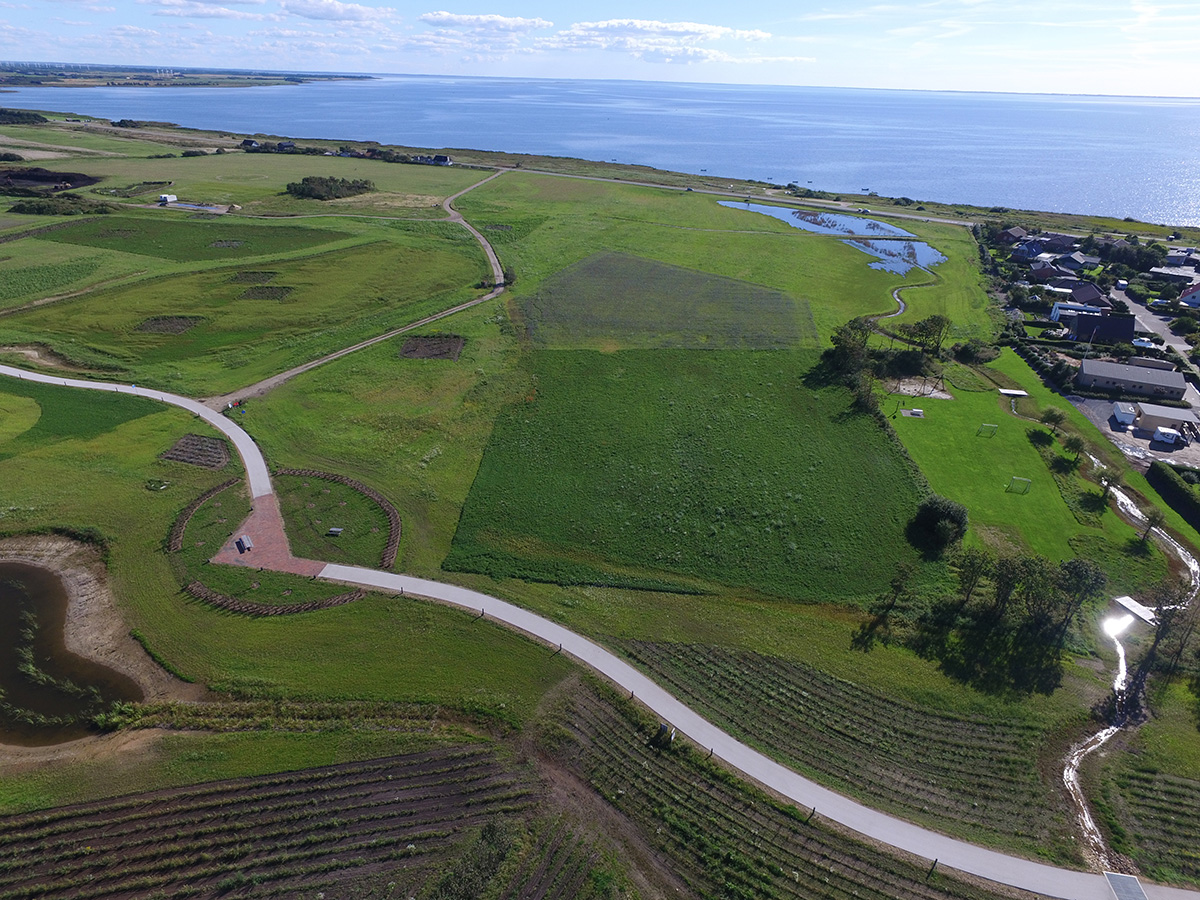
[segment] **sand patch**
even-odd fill
[[[914,397],[953,400],[953,396],[943,388],[940,381],[928,381],[917,378],[909,378],[888,384],[891,393]]]

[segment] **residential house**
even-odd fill
[[[1028,262],[1033,260],[1046,251],[1044,243],[1040,239],[1032,238],[1020,242],[1013,250],[1011,256],[1012,260],[1018,262]]]
[[[1041,234],[1041,241],[1044,248],[1044,252],[1048,252],[1060,254],[1069,253],[1074,249],[1078,239],[1074,236],[1052,233]]]
[[[1134,339],[1136,320],[1134,316],[1126,315],[1109,315],[1078,312],[1069,317],[1063,315],[1062,320],[1067,325],[1069,337],[1074,340],[1106,344],[1129,343]]]
[[[1108,311],[1099,307],[1070,302],[1063,301],[1054,303],[1049,317],[1051,321],[1059,322],[1069,315],[1079,314],[1096,315],[1102,316],[1107,315]]]
[[[244,149],[259,149],[260,145],[256,140],[250,139],[244,139],[240,146]]]
[[[1200,307],[1200,284],[1195,284],[1183,290],[1178,298],[1180,303],[1188,306],[1194,308]]]
[[[1078,303],[1111,308],[1111,303],[1104,292],[1095,284],[1088,282],[1081,282],[1072,289],[1071,297],[1073,302]]]
[[[1019,226],[1014,226],[1000,232],[997,236],[997,241],[1004,244],[1011,245],[1023,239],[1028,236],[1028,232],[1023,228]]]

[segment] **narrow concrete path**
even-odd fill
[[[972,845],[872,809],[810,781],[755,750],[715,726],[619,657],[592,641],[534,613],[497,598],[459,586],[370,569],[296,559],[290,554],[265,461],[254,441],[234,422],[189,398],[137,387],[43,375],[0,365],[1,375],[42,383],[85,389],[134,394],[185,408],[214,426],[234,442],[248,474],[256,508],[235,534],[250,533],[257,548],[261,539],[265,553],[227,561],[237,564],[315,575],[325,580],[427,598],[481,613],[481,617],[510,626],[558,648],[635,696],[645,706],[734,769],[796,803],[883,844],[992,881],[1064,900],[1111,900],[1112,894],[1103,875],[1059,868]],[[1143,886],[1150,900],[1199,900],[1200,892],[1148,884]],[[224,562],[228,545],[216,554]]]

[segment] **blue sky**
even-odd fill
[[[381,0],[0,0],[0,58],[177,66],[264,67],[273,69],[848,86],[921,89],[1196,96],[1200,89],[1200,3],[1147,0],[933,0],[911,3],[791,0],[578,3],[562,0],[476,1],[467,5]]]

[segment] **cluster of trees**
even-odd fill
[[[24,110],[5,108],[0,108],[0,125],[25,124],[40,124],[47,123],[49,120],[42,115]]]
[[[286,191],[293,196],[301,198],[322,200],[324,201],[355,196],[376,190],[373,182],[366,180],[350,180],[341,178],[321,176],[306,176],[301,181],[287,184]]]
[[[1039,555],[997,555],[985,549],[962,550],[955,559],[958,587],[956,593],[928,601],[912,593],[912,569],[901,569],[888,590],[871,607],[872,619],[861,626],[851,642],[858,649],[869,650],[877,642],[903,641],[924,658],[936,660],[946,674],[989,693],[1050,694],[1061,684],[1063,650],[1078,612],[1106,586],[1104,570],[1089,560],[1073,559],[1057,564]]]

